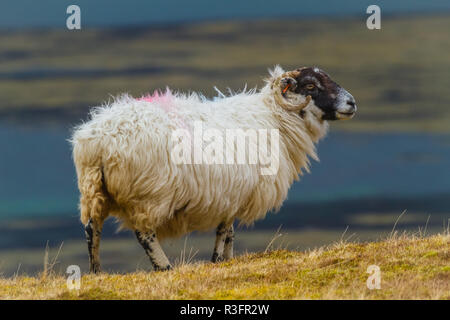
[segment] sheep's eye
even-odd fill
[[[306,87],[306,89],[311,90],[312,90],[316,87],[315,86],[314,84],[307,84]]]

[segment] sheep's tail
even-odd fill
[[[75,142],[73,145],[73,156],[78,178],[78,185],[80,193],[80,218],[83,224],[87,224],[90,219],[99,221],[99,222],[105,219],[107,215],[107,209],[109,201],[109,197],[106,189],[106,185],[101,157],[98,156],[98,152],[94,151],[93,146],[88,144]]]
[[[108,195],[105,186],[105,182],[102,167],[100,166],[95,166],[93,167],[89,167],[83,168],[78,180],[79,180],[79,189],[81,194],[80,201],[80,218],[83,224],[86,224],[90,219],[100,221],[104,220],[106,213],[107,215]]]

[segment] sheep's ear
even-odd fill
[[[280,86],[281,92],[284,97],[287,92],[288,91],[294,91],[297,87],[297,82],[294,78],[290,77],[283,77],[280,81]]]
[[[282,75],[282,77],[280,81],[280,89],[283,96],[287,93],[288,89],[290,91],[294,91],[297,87],[297,81],[295,80],[300,74],[302,69],[300,68],[295,70],[286,72]]]

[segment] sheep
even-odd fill
[[[172,267],[158,242],[163,239],[178,237],[193,231],[205,231],[216,228],[216,239],[212,259],[213,263],[229,259],[233,256],[234,221],[239,220],[241,224],[251,224],[256,220],[264,218],[267,212],[279,210],[292,184],[305,170],[309,171],[310,158],[318,160],[314,144],[327,133],[329,120],[351,119],[357,110],[354,97],[331,79],[328,74],[316,67],[305,67],[286,72],[279,66],[275,66],[261,89],[246,90],[226,96],[219,92],[219,96],[212,101],[197,93],[186,94],[173,92],[168,89],[163,93],[158,91],[151,95],[137,99],[127,95],[120,96],[111,103],[92,109],[89,120],[75,128],[71,140],[80,196],[80,213],[88,245],[90,272],[95,273],[100,272],[99,244],[103,223],[108,216],[113,215],[122,223],[121,227],[133,230],[155,270],[168,270]],[[195,122],[201,122],[205,127],[223,130],[230,128],[253,129],[274,129],[279,132],[278,167],[275,173],[263,175],[258,170],[259,164],[180,164],[171,160],[171,151],[178,142],[172,138],[175,130],[184,130],[190,135]]]

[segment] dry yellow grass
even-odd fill
[[[180,265],[170,272],[139,272],[121,275],[117,274],[83,275],[80,290],[69,290],[66,285],[66,278],[61,275],[52,275],[37,277],[17,277],[13,279],[0,279],[0,299],[450,299],[450,235],[446,233],[429,237],[405,236],[395,237],[382,241],[362,244],[342,242],[306,252],[279,250],[255,254],[247,254],[221,264],[200,263]],[[369,275],[366,272],[369,265],[378,265],[381,270],[381,290],[369,290],[365,284]]]

